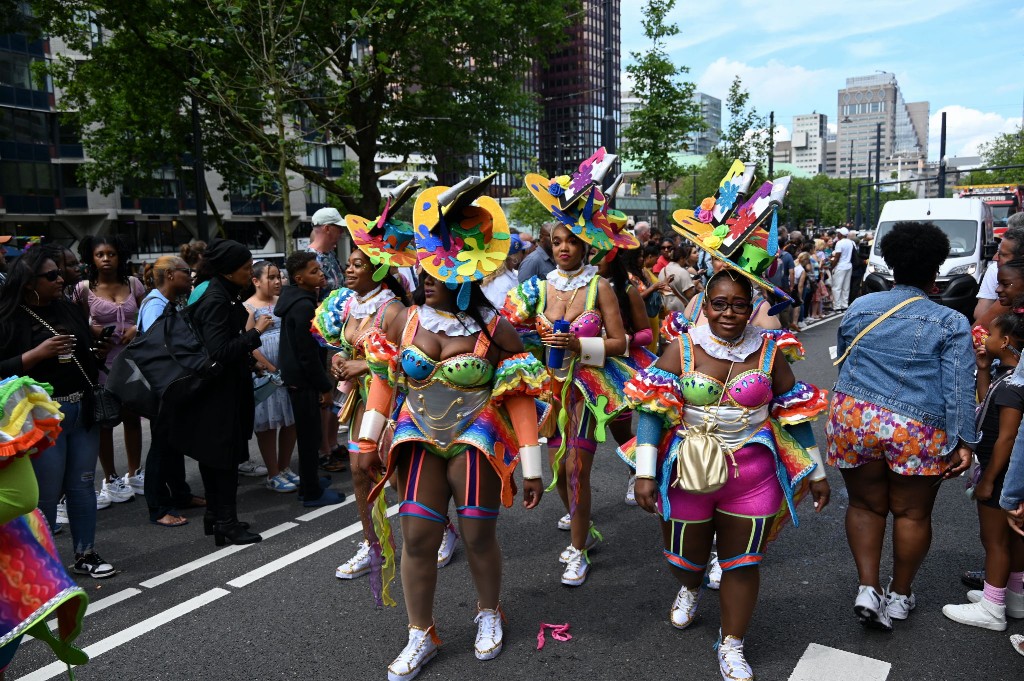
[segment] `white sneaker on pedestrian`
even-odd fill
[[[1005,591],[1005,598],[1006,616],[1009,618],[1019,619],[1024,618],[1024,594],[1019,594],[1008,589]],[[980,602],[984,597],[984,592],[981,590],[972,590],[967,593],[968,601],[972,603]]]
[[[290,467],[286,467],[281,471],[281,475],[283,475],[292,483],[297,486],[299,485],[300,481],[300,476],[293,472]]]
[[[438,649],[437,638],[433,625],[428,629],[422,629],[409,625],[409,641],[396,659],[388,666],[388,681],[409,681],[417,676],[424,665],[436,655]]]
[[[62,498],[56,508],[56,525],[65,525],[69,524],[69,521],[67,513],[66,498]]]
[[[96,504],[97,510],[102,510],[110,507],[113,502],[108,492],[105,483],[100,491],[96,491]]]
[[[896,593],[891,591],[891,587],[892,579],[890,579],[889,586],[886,590],[885,601],[885,608],[890,618],[898,620],[905,620],[908,618],[910,611],[916,607],[916,596],[912,593],[908,596]]]
[[[592,521],[590,530],[588,533],[584,550],[588,551],[595,547],[602,538],[594,529],[594,525]],[[564,564],[567,563],[571,555],[570,549],[574,548],[570,545],[560,553],[559,562]]]
[[[135,495],[144,495],[145,491],[144,488],[145,472],[143,468],[141,468],[136,471],[135,476],[130,474],[126,475],[126,481],[129,486]]]
[[[438,550],[437,559],[437,567],[442,568],[449,564],[452,560],[459,537],[453,523],[449,521],[446,526],[442,542]]]
[[[625,504],[631,506],[638,506],[637,502],[635,498],[635,488],[636,476],[631,474],[628,480],[626,493],[625,496]]]
[[[280,493],[287,493],[296,492],[298,488],[295,483],[291,482],[283,472],[271,478],[267,478],[265,485],[269,490]]]
[[[699,587],[691,591],[682,585],[670,609],[670,620],[672,625],[678,629],[685,629],[692,623],[695,617],[700,597],[700,591]]]
[[[561,579],[562,584],[575,587],[582,585],[585,581],[590,568],[590,564],[584,551],[575,548],[571,546],[567,548],[568,554],[568,558]]]
[[[854,606],[854,611],[862,625],[887,631],[892,631],[892,622],[885,606],[885,597],[873,587],[860,584]]]
[[[569,513],[567,513],[559,519],[557,523],[557,528],[563,531],[567,531],[571,529],[571,517]]]
[[[721,674],[724,681],[753,681],[754,677],[752,670],[744,655],[744,640],[729,634],[717,644],[717,651]]]
[[[714,590],[720,590],[722,575],[722,569],[718,559],[718,555],[716,551],[712,551],[709,558],[709,562],[706,569],[707,588]]]
[[[370,547],[367,541],[360,542],[359,548],[354,556],[336,569],[336,577],[339,579],[354,579],[366,574],[370,571]]]
[[[942,612],[947,618],[959,623],[995,631],[1005,631],[1007,626],[1005,605],[998,605],[983,598],[980,602],[957,605],[951,604],[943,606]]]
[[[103,482],[102,490],[106,492],[111,502],[116,503],[121,503],[133,501],[135,494],[127,480],[128,474],[121,478],[115,478],[112,476]]]
[[[478,625],[478,629],[475,641],[475,656],[481,660],[489,660],[494,658],[501,652],[503,643],[503,631],[502,624],[504,615],[499,606],[496,610],[479,609],[474,621]]]
[[[268,474],[268,470],[264,464],[251,461],[247,461],[238,465],[238,473],[248,477],[266,477]]]

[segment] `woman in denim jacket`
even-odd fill
[[[949,252],[949,238],[932,223],[900,222],[880,241],[884,260],[892,270],[896,287],[856,299],[844,316],[838,334],[838,350],[842,360],[827,423],[828,463],[840,469],[850,496],[845,522],[848,542],[858,569],[860,586],[853,609],[863,624],[891,631],[893,619],[905,619],[916,603],[910,586],[927,553],[931,539],[931,513],[940,480],[959,475],[970,464],[975,438],[974,356],[968,320],[960,313],[929,300],[926,293],[934,288],[937,271]],[[893,516],[893,573],[887,590],[880,587],[880,559],[888,514]],[[908,299],[920,298],[904,305],[854,343],[854,339],[874,321]]]

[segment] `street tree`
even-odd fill
[[[634,93],[641,103],[640,107],[631,113],[631,124],[623,133],[622,156],[635,162],[640,169],[639,183],[653,183],[656,201],[656,213],[659,227],[664,226],[663,198],[671,184],[685,173],[685,169],[678,160],[678,154],[688,149],[687,134],[704,128],[698,105],[693,100],[695,84],[683,78],[690,69],[673,64],[666,51],[666,40],[679,33],[678,25],[667,22],[667,17],[674,6],[676,0],[648,0],[643,13],[642,25],[650,46],[647,50],[631,52],[632,62],[625,67],[633,82]]]
[[[749,102],[750,94],[743,86],[741,78],[737,75],[731,84],[726,102],[726,108],[729,113],[729,124],[723,132],[719,147],[726,159],[739,159],[750,162],[766,160],[771,151],[768,121],[765,116],[758,114],[757,109]]]
[[[984,166],[997,166],[1024,165],[1024,123],[1016,131],[1009,133],[1004,133],[981,145],[979,150]],[[1024,184],[1024,167],[997,171],[971,173],[963,184],[992,184],[1005,183]]]
[[[551,213],[537,201],[524,185],[511,191],[511,197],[517,201],[510,204],[507,211],[509,222],[516,228],[535,234],[539,234],[540,227],[547,222],[551,221]]]

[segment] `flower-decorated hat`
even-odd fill
[[[618,156],[607,153],[602,146],[571,175],[563,175],[550,180],[536,173],[526,174],[525,185],[531,193],[553,216],[576,236],[597,250],[592,263],[598,262],[609,252],[617,248],[637,248],[639,244],[635,237],[625,230],[626,216],[620,212],[611,210],[609,204],[620,177],[607,195],[601,189],[601,182]]]
[[[678,210],[673,213],[673,229],[732,269],[740,273],[771,294],[776,300],[769,312],[775,314],[794,302],[789,295],[762,277],[779,250],[777,211],[783,200],[790,181],[788,176],[764,183],[754,192],[748,195],[757,165],[736,160],[720,184],[715,196],[706,198],[692,210]]]
[[[384,278],[391,267],[404,267],[413,266],[416,262],[413,228],[410,224],[397,220],[393,216],[398,210],[415,192],[418,186],[415,178],[410,178],[407,182],[393,189],[380,216],[372,221],[353,214],[346,215],[345,222],[356,247],[370,258],[371,264],[376,267],[373,274],[373,280],[379,282]]]
[[[423,191],[416,199],[414,207],[415,240],[417,256],[423,270],[452,290],[459,288],[458,308],[464,310],[469,306],[470,282],[479,281],[495,271],[507,257],[511,244],[509,226],[499,203],[493,198],[483,195],[497,174],[493,173],[485,177],[471,176],[452,187],[436,186]]]

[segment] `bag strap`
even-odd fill
[[[862,330],[853,340],[843,353],[843,355],[833,362],[833,366],[837,366],[845,360],[855,345],[869,332],[887,318],[905,306],[915,301],[924,299],[924,296],[914,296],[899,303],[873,321]]]
[[[52,326],[26,306],[21,304],[22,309],[35,319],[56,337],[60,335]],[[72,352],[71,357],[73,361],[86,380],[91,389],[95,389],[95,385],[85,371],[74,352]]]
[[[1014,369],[1010,369],[990,384],[990,386],[976,415],[976,428],[980,430],[982,422],[984,421],[992,399],[997,389],[1010,375],[1014,373]]]

